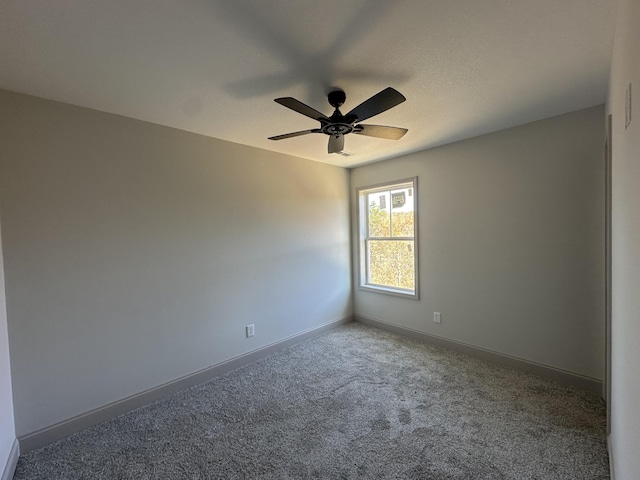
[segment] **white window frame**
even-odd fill
[[[365,291],[374,292],[398,296],[406,298],[419,299],[419,284],[418,273],[419,269],[418,240],[418,205],[417,177],[404,179],[368,186],[356,188],[358,223],[358,289]],[[372,193],[382,192],[407,187],[412,188],[412,194],[414,205],[414,237],[369,237],[369,220],[367,196]],[[413,252],[414,256],[414,290],[375,284],[369,282],[369,271],[368,250],[367,243],[371,240],[382,240],[403,241],[412,240],[414,244]]]

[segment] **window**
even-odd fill
[[[359,285],[361,289],[418,298],[417,279],[417,236],[416,195],[417,178],[385,184],[358,189],[360,242],[359,240],[360,278]]]

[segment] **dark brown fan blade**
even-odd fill
[[[320,112],[295,99],[291,97],[283,97],[281,98],[276,98],[274,101],[282,105],[295,111],[311,118],[319,121],[323,120],[329,122],[329,118]]]
[[[374,137],[387,139],[398,140],[406,134],[408,130],[404,128],[385,126],[365,124],[358,124],[352,132],[357,134]]]
[[[381,113],[405,101],[405,97],[393,88],[388,87],[359,105],[349,112],[345,117],[353,116],[357,117],[357,121],[361,121]]]
[[[318,129],[311,129],[309,130],[301,131],[284,134],[271,137],[268,137],[269,140],[280,140],[295,137],[312,133],[322,133],[322,130]]]
[[[335,153],[341,153],[344,148],[344,135],[332,135],[329,137],[328,148],[328,154]]]

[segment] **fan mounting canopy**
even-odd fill
[[[340,90],[335,90],[337,91],[333,91],[328,94],[328,98],[329,104],[335,108],[338,108],[343,105],[346,99],[346,93]]]

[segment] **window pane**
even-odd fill
[[[370,240],[368,244],[369,283],[373,284],[413,290],[415,289],[414,241]]]
[[[390,195],[389,191],[372,193],[367,195],[368,205],[368,214],[369,236],[374,237],[390,237]]]
[[[414,237],[414,203],[413,188],[404,188],[402,189],[392,190],[390,193],[392,204],[391,214],[392,216],[391,222],[392,228],[392,232],[391,236],[396,237]]]

